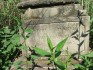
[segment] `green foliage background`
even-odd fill
[[[18,47],[20,46],[20,36],[18,32],[19,32],[19,26],[17,22],[13,17],[18,16],[16,17],[20,18],[20,10],[17,9],[16,4],[20,1],[18,0],[0,0],[1,7],[0,12],[0,70],[10,70],[11,66],[13,63],[14,60],[16,60],[14,59],[18,57],[21,51],[20,51]]]
[[[90,45],[89,45],[93,50],[93,0],[79,0],[80,4],[82,5],[85,10],[86,8],[88,15],[89,13],[90,19],[90,40],[89,38],[90,42]]]

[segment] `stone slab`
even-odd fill
[[[47,7],[52,6],[62,5],[73,4],[71,3],[76,4],[78,3],[78,0],[42,0],[44,1],[40,0],[30,0],[24,1],[24,0],[20,3],[18,3],[17,7],[20,9],[35,8]]]
[[[42,24],[47,24],[54,23],[58,23],[71,22],[79,22],[79,21],[78,17],[53,17],[51,18],[43,18],[45,19],[39,18],[36,19],[32,18],[34,19],[29,19],[24,21],[24,27],[27,25]]]
[[[26,9],[25,15],[22,17],[24,17],[28,16],[27,17],[24,21],[24,27],[27,26],[29,26],[27,27],[33,29],[33,32],[29,39],[27,39],[26,44],[31,48],[36,45],[36,47],[42,48],[43,49],[47,51],[49,51],[47,43],[47,36],[49,36],[51,40],[52,41],[54,46],[56,46],[58,42],[59,42],[66,37],[68,37],[68,39],[62,51],[62,55],[64,58],[65,59],[61,59],[65,61],[66,56],[65,58],[63,55],[66,55],[67,54],[66,50],[67,51],[72,54],[78,54],[78,55],[87,53],[89,50],[89,30],[90,26],[89,28],[90,17],[86,15],[88,14],[85,12],[87,11],[82,10],[83,8],[79,5],[81,4],[70,4],[72,5],[58,6],[48,7],[44,8],[30,9],[30,7],[27,11]],[[41,59],[41,62],[40,60],[36,61],[37,63],[43,67],[44,68],[36,68],[36,70],[47,70],[47,67],[46,60]],[[72,70],[73,67],[69,66],[70,67],[69,70]],[[82,12],[83,11],[83,14],[81,14]],[[75,62],[74,59],[73,62]]]
[[[29,22],[30,24],[28,27],[34,30],[33,31],[33,32],[31,36],[27,41],[27,45],[31,47],[36,45],[36,46],[48,51],[49,49],[48,50],[47,39],[47,34],[51,39],[52,41],[54,46],[56,46],[58,42],[60,42],[63,38],[68,37],[69,37],[67,42],[64,48],[63,49],[63,53],[65,54],[64,50],[67,50],[67,48],[69,52],[73,54],[73,53],[77,53],[78,55],[79,50],[81,54],[87,53],[89,49],[89,31],[88,33],[89,29],[89,20],[90,20],[89,16],[82,16],[81,19],[82,17],[82,22],[85,24],[80,24],[80,23],[76,21],[72,22],[73,21],[69,22],[60,22],[56,23],[58,22],[53,22],[41,23],[37,24],[38,22],[35,24],[34,24],[31,22]],[[85,20],[86,18],[86,22]],[[25,25],[26,27],[26,24]]]
[[[29,19],[34,19],[43,18],[43,19],[47,18],[51,17],[49,18],[53,18],[66,17],[64,18],[69,17],[73,17],[71,16],[77,17],[78,13],[78,10],[82,10],[83,8],[79,5],[81,4],[70,4],[72,5],[58,6],[48,7],[44,8],[32,9],[28,8],[30,9],[27,9],[23,16],[26,20]]]
[[[79,50],[81,53],[81,54],[86,53],[88,52],[89,46],[89,31],[88,33],[89,29],[89,16],[81,16],[81,19],[83,24],[82,25],[79,21],[79,19],[75,20],[76,21],[71,21],[70,22],[71,18],[72,17],[70,17],[69,16],[70,20],[67,22],[67,18],[65,21],[64,23],[63,20],[60,22],[56,20],[55,22],[54,20],[54,18],[51,22],[46,20],[46,21],[43,19],[39,20],[41,19],[34,19],[29,22],[30,23],[26,22],[24,26],[25,28],[25,26],[34,30],[33,31],[33,32],[31,36],[27,41],[27,45],[31,47],[31,46],[35,46],[36,44],[36,46],[48,51],[49,50],[48,47],[47,42],[47,38],[46,40],[47,35],[50,37],[53,42],[54,46],[58,44],[57,43],[63,39],[63,38],[68,37],[69,37],[69,38],[66,45],[65,46],[63,51],[69,49],[67,50],[71,53],[78,53]],[[78,17],[73,17],[72,18],[76,18]],[[34,23],[32,22],[37,21]],[[52,19],[50,18],[49,18],[50,20]],[[86,23],[85,21],[86,18]]]
[[[31,46],[37,45],[36,46],[48,51],[49,51],[49,50],[47,46],[48,46],[47,43],[47,38],[46,40],[48,34],[49,38],[50,37],[52,41],[54,46],[56,46],[58,42],[60,42],[63,38],[68,37],[69,37],[69,38],[64,48],[64,50],[67,50],[68,47],[68,51],[72,53],[74,53],[78,52],[78,47],[79,41],[74,38],[74,36],[78,36],[78,34],[79,22],[67,22],[63,23],[56,23],[44,24],[32,25],[31,25],[28,27],[33,29],[33,32],[31,36],[27,41],[27,43],[30,47]],[[84,47],[80,47],[82,48],[79,50],[84,51]],[[75,34],[73,33],[76,32]]]

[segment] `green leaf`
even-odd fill
[[[20,20],[18,17],[14,16],[12,16],[12,20],[13,18],[18,24],[18,26],[21,26],[22,24],[21,18]]]
[[[36,52],[38,52],[36,53],[42,56],[47,56],[45,57],[50,56],[50,53],[44,50],[37,47],[35,47],[32,49]]]
[[[47,41],[50,52],[53,52],[53,45],[49,37],[47,35]]]
[[[65,65],[61,62],[63,61],[58,61],[60,60],[56,61],[55,60],[55,65],[61,70],[65,70]]]
[[[93,52],[88,53],[83,55],[81,55],[81,57],[82,59],[82,56],[89,57],[89,58],[93,58]]]
[[[19,45],[20,43],[20,35],[16,34],[12,36],[14,37],[11,38],[11,43],[15,45]]]
[[[30,28],[27,28],[26,27],[25,32],[32,33],[34,31]]]
[[[10,52],[13,48],[14,47],[11,43],[8,47],[7,45],[7,51]]]
[[[3,46],[6,47],[8,46],[6,45],[9,45],[11,43],[8,39],[8,42],[5,38],[3,41],[2,39]]]
[[[19,68],[19,65],[22,64],[22,61],[15,61],[13,64],[13,65],[16,69]]]
[[[34,59],[39,59],[39,57],[35,55],[31,55],[31,58]]]
[[[91,52],[86,55],[88,57],[89,57],[93,58],[93,52]]]
[[[4,28],[4,33],[10,34],[8,33],[10,33],[10,29],[7,27]]]
[[[4,35],[4,34],[0,36],[0,37],[9,38],[12,36],[8,34]]]
[[[1,29],[0,30],[0,34],[4,34],[3,28]]]
[[[55,58],[57,58],[61,55],[61,51],[57,52],[55,52]]]
[[[19,49],[27,51],[28,49],[28,47],[23,45],[19,47]]]
[[[15,32],[16,31],[11,31],[10,34],[14,34]]]
[[[0,57],[0,65],[2,63],[2,59]]]
[[[91,25],[93,22],[93,16],[90,21]]]
[[[76,64],[74,65],[75,69],[81,69],[85,70],[85,67],[84,66],[79,64]]]
[[[61,50],[64,46],[66,42],[68,37],[62,40],[62,41],[57,44],[55,52],[57,52],[61,51]]]

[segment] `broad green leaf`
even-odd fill
[[[16,31],[11,31],[10,34],[14,34],[15,32]]]
[[[68,37],[62,40],[62,41],[57,44],[55,52],[57,52],[61,51],[61,50],[64,46],[66,42]]]
[[[6,55],[8,51],[6,50],[2,52],[5,56]]]
[[[61,51],[57,52],[55,52],[55,58],[57,58],[61,55]]]
[[[34,52],[38,52],[36,53],[42,56],[50,56],[50,53],[40,48],[36,47],[35,47],[32,49],[36,51]]]
[[[12,36],[9,34],[4,35],[6,34],[1,35],[0,37],[5,38],[10,38]]]
[[[30,33],[34,32],[33,31],[31,28],[27,28],[26,27],[25,32]]]
[[[88,57],[89,57],[93,58],[93,52],[91,52],[86,55]]]
[[[93,52],[89,52],[91,53],[84,54],[79,57],[83,59],[86,57],[93,58]]]
[[[47,41],[50,52],[53,52],[53,45],[49,37],[47,35]]]
[[[27,51],[28,49],[28,47],[23,45],[19,47],[19,49]]]
[[[59,56],[58,58],[57,56],[54,60],[54,62],[56,62],[60,60]]]
[[[13,47],[12,52],[15,52],[17,48],[18,47]]]
[[[22,61],[15,61],[13,64],[13,66],[17,69],[18,68],[21,63],[22,65]]]
[[[61,62],[63,61],[58,61],[60,60],[56,61],[55,60],[55,65],[61,70],[65,70],[65,65]]]
[[[5,38],[3,41],[2,39],[3,46],[6,47],[8,46],[6,45],[9,45],[11,43],[8,39],[8,42]]]
[[[13,48],[14,47],[13,44],[9,44],[11,45],[7,46],[7,51],[10,52]]]
[[[74,65],[75,69],[81,69],[85,70],[85,67],[83,65],[79,64],[76,64]]]
[[[10,34],[8,33],[10,33],[10,29],[7,27],[4,28],[4,33]]]
[[[39,57],[35,55],[31,55],[31,58],[34,59],[39,59]]]
[[[20,43],[20,35],[17,34],[13,35],[13,37],[11,39],[12,44],[17,45],[21,44]]]

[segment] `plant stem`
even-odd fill
[[[26,65],[26,70],[28,70],[28,59],[27,61],[28,54],[26,49],[26,61],[27,67]],[[26,39],[25,41],[24,44],[25,42],[25,47],[27,47],[26,43]]]

